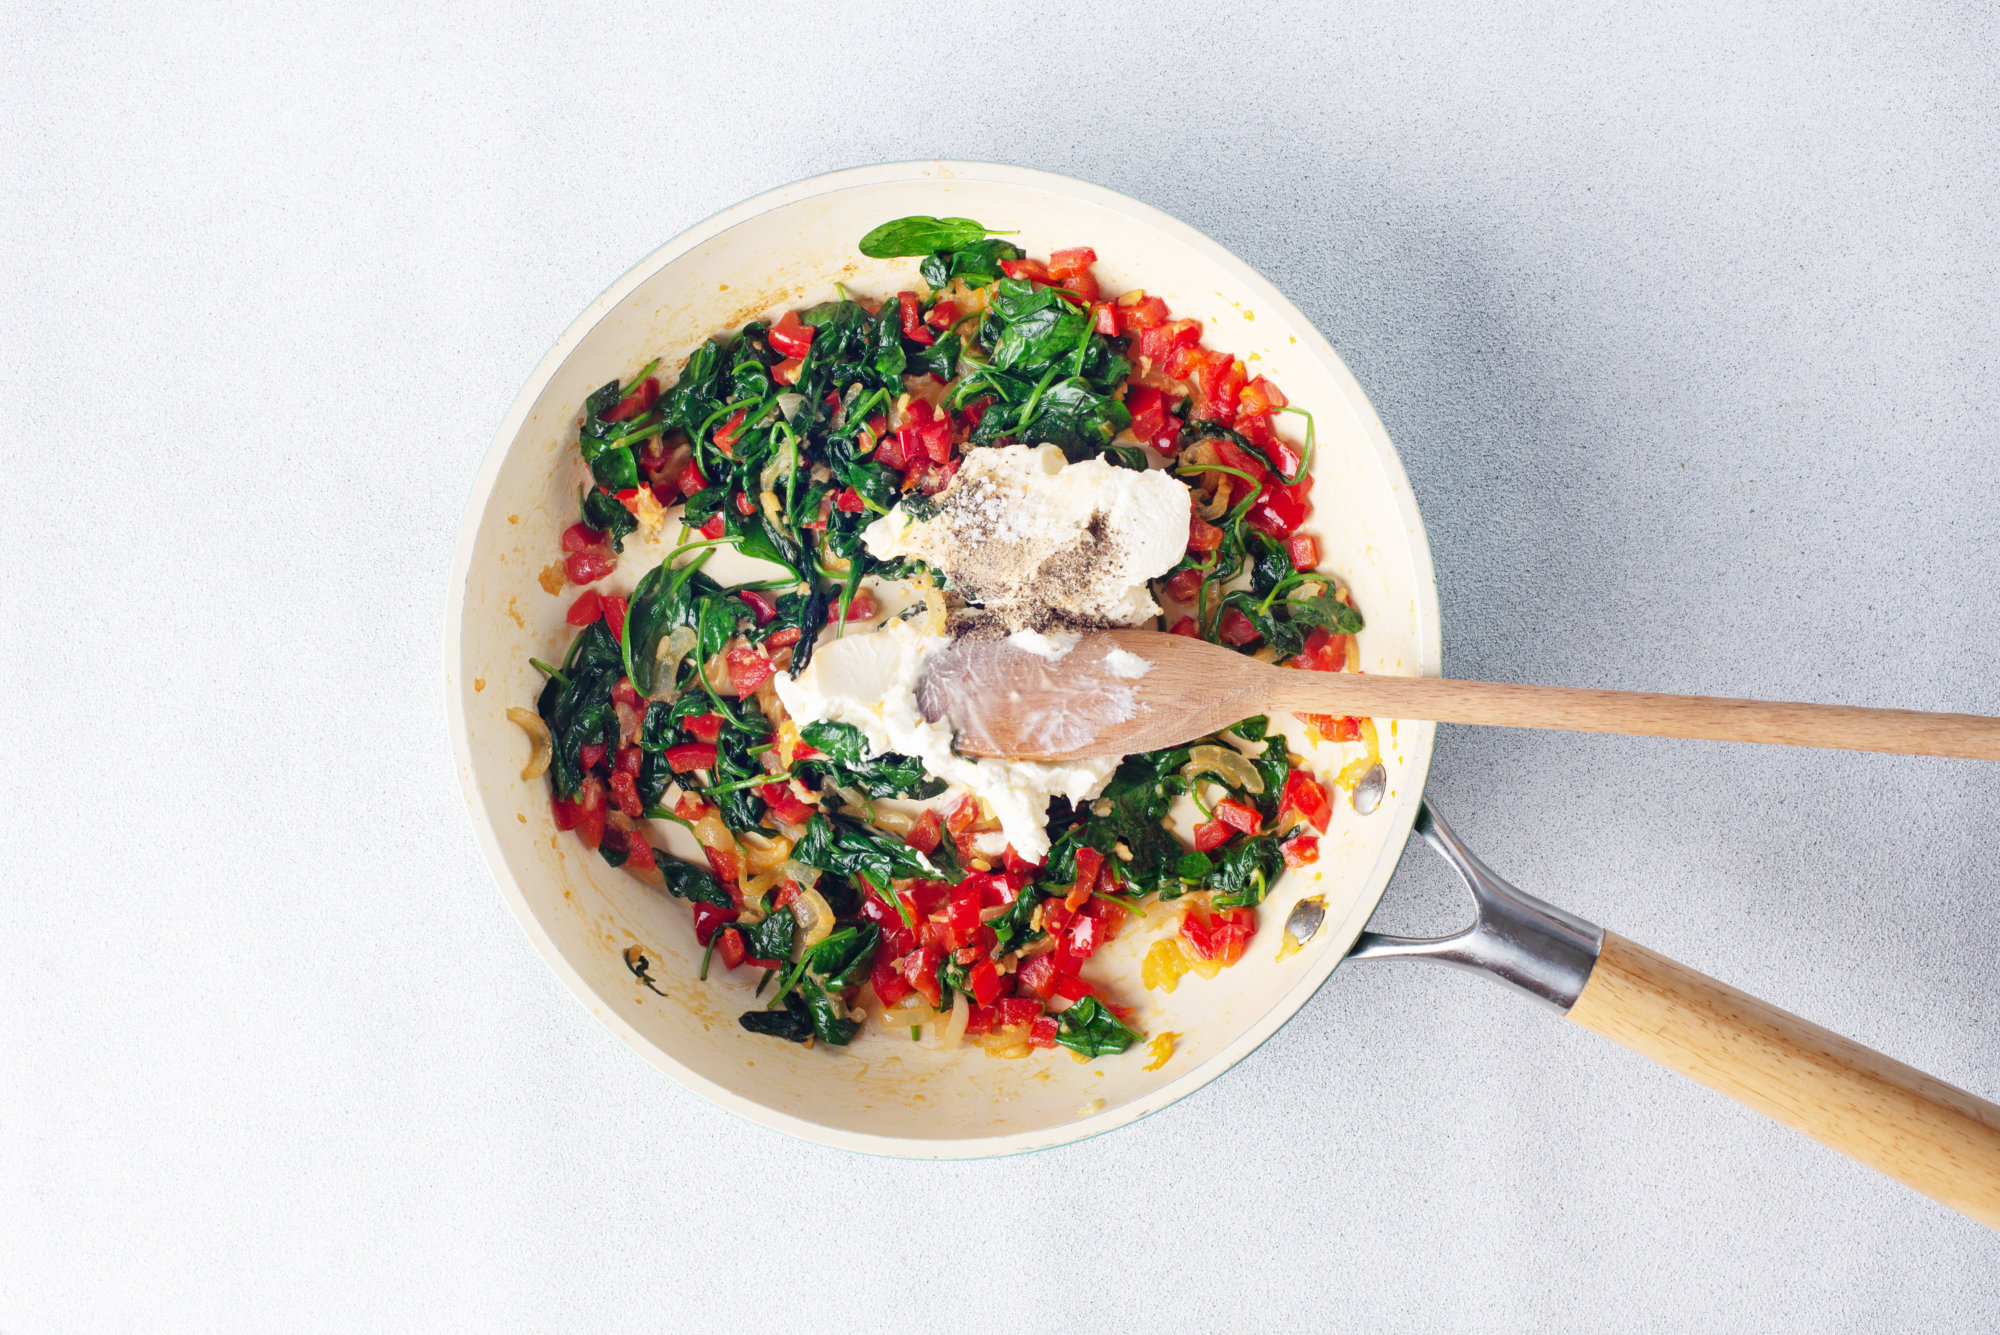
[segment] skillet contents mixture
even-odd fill
[[[627,871],[690,902],[704,981],[712,969],[762,971],[744,1029],[799,1042],[847,1045],[868,1022],[1009,1057],[1060,1045],[1085,1059],[1126,1050],[1140,1038],[1131,1006],[1088,977],[1088,960],[1134,916],[1174,914],[1141,967],[1148,989],[1235,964],[1257,930],[1257,908],[1285,868],[1314,862],[1333,815],[1329,788],[1350,789],[1379,755],[1371,720],[1302,715],[1307,740],[1362,747],[1329,784],[1311,775],[1268,719],[1254,717],[1188,747],[1058,765],[963,758],[915,704],[922,663],[959,637],[1000,637],[1059,661],[1082,629],[1150,624],[1310,671],[1352,670],[1361,618],[1309,535],[1313,420],[1154,295],[1100,292],[1088,247],[1034,259],[971,219],[904,218],[875,229],[859,247],[869,258],[921,257],[922,284],[880,302],[854,293],[701,343],[664,389],[657,360],[587,397],[577,437],[589,481],[544,588],[580,587],[566,618],[578,631],[560,664],[533,663],[547,680],[533,710],[508,711],[537,743],[525,778],[548,777],[555,824]],[[678,824],[701,848],[701,865],[668,854],[665,833]],[[723,547],[750,576],[725,584],[705,570]],[[1128,654],[1112,670],[1136,679],[1148,665]],[[1303,444],[1278,429],[1287,413],[1303,422]]]

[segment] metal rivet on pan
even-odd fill
[[[1325,904],[1319,896],[1313,896],[1299,901],[1294,907],[1287,919],[1285,931],[1295,942],[1302,946],[1314,936],[1323,924],[1325,913]]]

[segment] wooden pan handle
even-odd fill
[[[1992,1228],[2000,1229],[2000,1108],[1607,931],[1595,967],[1568,1017],[1577,1023],[1811,1137]]]
[[[1960,714],[1377,675],[1273,672],[1261,678],[1277,707],[1301,711],[1496,726],[1524,727],[2000,760],[2000,718]]]

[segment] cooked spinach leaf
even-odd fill
[[[1092,1058],[1110,1053],[1123,1052],[1140,1037],[1093,996],[1085,996],[1066,1009],[1059,1018],[1056,1042],[1084,1056]]]
[[[801,762],[801,775],[811,787],[817,788],[822,777],[832,777],[836,783],[857,789],[869,797],[897,797],[923,799],[940,795],[948,785],[926,773],[920,760],[894,753],[870,756],[865,736],[854,726],[832,722],[809,723],[801,731],[802,738],[825,757]]]

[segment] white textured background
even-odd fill
[[[0,707],[0,1331],[412,1329],[1109,1330],[1991,1330],[2000,1318],[2000,1239],[1475,978],[1408,965],[1351,967],[1233,1075],[1133,1130],[1029,1159],[947,1166],[871,1161],[784,1140],[709,1108],[622,1048],[561,990],[506,912],[475,850],[447,751],[439,654],[447,565],[470,479],[517,385],[584,302],[664,238],[750,193],[843,164],[932,156],[1004,159],[1092,178],[1173,212],[1233,248],[1294,298],[1350,362],[1403,453],[1431,531],[1455,675],[1999,712],[2000,31],[1990,5],[1413,4],[1314,17],[1308,6],[1004,7],[775,5],[184,9],[12,3],[0,17],[0,560]],[[1472,845],[1523,886],[1986,1096],[2000,1096],[1996,766],[1446,729],[1432,792]],[[1460,912],[1428,855],[1412,853],[1377,924],[1444,926]]]

